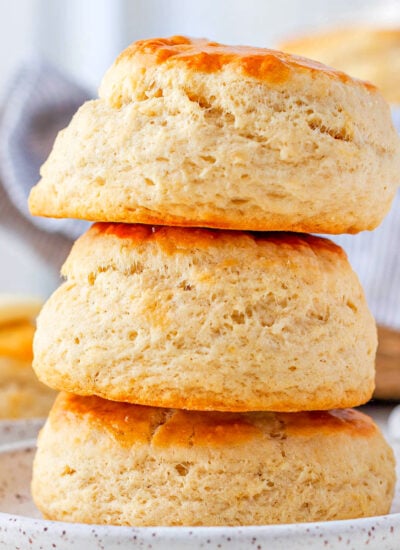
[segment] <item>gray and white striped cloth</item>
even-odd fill
[[[365,231],[355,235],[344,235],[334,236],[332,239],[344,248],[348,255],[350,263],[358,275],[365,291],[369,305],[378,324],[394,329],[400,330],[400,191],[398,190],[390,212],[379,227],[371,232]]]
[[[27,199],[30,188],[39,180],[39,167],[48,155],[57,131],[65,126],[75,111],[89,96],[87,92],[61,74],[55,68],[35,59],[23,68],[9,87],[0,125],[0,167],[3,187],[0,191],[0,224],[10,226],[25,237],[42,254],[43,258],[56,266],[60,265],[67,253],[72,240],[85,230],[87,223],[75,220],[56,220],[31,217],[27,209]],[[357,235],[342,235],[332,238],[347,251],[351,264],[360,277],[371,309],[379,324],[400,330],[400,191],[398,191],[391,211],[379,228],[372,232],[363,232]],[[393,117],[396,126],[400,132],[400,110],[394,110]]]
[[[20,213],[37,227],[46,231],[60,233],[74,239],[86,229],[88,223],[77,220],[66,219],[32,218],[28,210],[27,199],[30,189],[39,179],[39,168],[49,154],[58,131],[68,124],[72,116],[83,102],[89,98],[88,92],[59,72],[56,68],[42,60],[33,58],[30,62],[25,64],[11,82],[6,93],[0,121],[0,171],[2,184],[10,200]]]

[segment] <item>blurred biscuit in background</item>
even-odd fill
[[[55,393],[38,381],[31,367],[32,363],[32,342],[35,329],[35,318],[41,307],[41,302],[33,298],[20,296],[2,294],[0,298],[0,419],[37,417],[46,416],[55,397]]]
[[[341,70],[355,77],[370,81],[377,86],[388,101],[395,104],[400,104],[400,29],[388,28],[349,27],[342,29],[336,28],[303,36],[282,42],[279,46],[283,51],[315,59],[328,65]]]

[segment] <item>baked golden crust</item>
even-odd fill
[[[53,151],[41,171],[42,179],[32,190],[29,201],[33,215],[82,218],[87,220],[257,231],[287,231],[329,233],[356,232],[376,227],[387,213],[400,179],[400,157],[399,138],[392,125],[389,108],[375,88],[314,62],[270,50],[228,46],[176,37],[171,39],[140,41],[124,51],[104,77],[100,90],[100,99],[85,103],[56,141]]]
[[[126,448],[139,443],[148,443],[156,447],[203,447],[239,445],[246,444],[249,440],[260,439],[266,434],[274,434],[279,424],[282,438],[286,436],[296,437],[327,436],[332,434],[345,433],[352,437],[374,437],[378,431],[376,426],[370,417],[353,409],[341,409],[325,411],[315,411],[292,413],[254,413],[204,412],[177,410],[158,407],[150,407],[110,401],[95,396],[85,397],[63,392],[59,394],[50,416],[50,421],[55,429],[62,429],[64,422],[86,422],[94,429],[103,429],[110,433],[115,441]]]
[[[160,38],[140,40],[132,44],[120,54],[115,63],[116,66],[125,62],[134,63],[146,68],[167,64],[168,66],[183,65],[194,72],[211,73],[220,71],[226,68],[233,70],[241,76],[251,77],[269,84],[282,83],[288,80],[292,71],[305,71],[312,74],[321,73],[328,75],[332,79],[363,86],[369,89],[375,88],[371,83],[357,80],[342,72],[334,69],[316,61],[270,49],[245,46],[229,46],[210,41],[206,39],[195,39],[183,36],[175,36],[168,38]]]
[[[257,410],[297,411],[354,406],[364,403],[371,397],[374,385],[374,361],[376,346],[376,329],[361,287],[342,250],[326,239],[301,234],[261,233],[98,223],[76,242],[62,269],[66,281],[47,302],[39,318],[34,347],[34,367],[40,379],[53,388],[83,395],[98,395],[107,399],[149,405],[200,410],[240,411]]]
[[[88,254],[91,247],[97,245],[103,237],[116,237],[134,246],[148,245],[153,242],[165,254],[169,256],[176,254],[179,250],[186,251],[194,249],[223,249],[231,243],[241,243],[241,247],[262,245],[263,241],[283,247],[283,250],[292,249],[300,253],[309,248],[317,254],[328,256],[332,254],[338,255],[343,261],[347,261],[347,256],[343,249],[332,241],[328,239],[306,234],[263,232],[217,231],[211,229],[193,228],[189,229],[164,226],[155,226],[138,224],[106,223],[99,222],[92,225],[90,229],[79,238],[79,248],[82,253],[85,248]],[[68,274],[68,267],[64,266],[63,273]],[[277,248],[275,254],[279,254]]]
[[[35,368],[38,378],[47,385],[56,390],[69,392],[86,397],[95,395],[104,399],[152,407],[177,408],[190,411],[246,412],[251,411],[267,411],[297,413],[301,411],[330,410],[334,407],[341,408],[363,405],[371,399],[375,386],[373,379],[369,376],[367,381],[362,381],[359,388],[332,391],[330,396],[327,387],[323,382],[316,390],[310,390],[300,385],[296,386],[292,394],[286,390],[257,388],[252,380],[246,388],[241,372],[238,381],[227,383],[228,390],[233,387],[232,395],[224,394],[220,388],[208,390],[198,384],[193,386],[190,380],[190,372],[187,377],[190,381],[181,382],[181,372],[176,375],[177,380],[172,387],[170,382],[171,374],[167,374],[168,387],[164,389],[161,382],[156,386],[149,386],[148,382],[142,380],[141,367],[131,367],[134,371],[139,370],[140,376],[132,382],[132,375],[122,376],[123,384],[118,388],[110,374],[102,384],[92,381],[92,373],[79,380],[78,375],[72,376],[58,373],[52,376],[45,373],[37,366]],[[256,380],[260,384],[261,376]],[[239,394],[239,387],[242,391],[242,395]],[[229,371],[229,376],[235,374]],[[344,385],[340,379],[340,386]],[[220,377],[224,375],[222,370]],[[313,387],[318,385],[314,382]]]
[[[96,202],[92,205],[86,203],[85,207],[79,200],[73,200],[69,203],[61,204],[54,201],[54,197],[44,197],[37,186],[32,189],[29,200],[29,207],[32,215],[56,218],[73,218],[96,222],[100,219],[104,222],[112,222],[130,224],[160,225],[190,228],[194,227],[216,229],[267,232],[273,232],[280,231],[302,233],[349,234],[356,234],[364,230],[374,230],[381,221],[375,214],[373,220],[360,222],[354,218],[349,221],[340,217],[338,213],[330,214],[319,213],[310,217],[298,214],[294,218],[292,214],[271,213],[267,216],[257,217],[242,216],[240,212],[225,212],[221,211],[202,214],[201,218],[193,216],[163,213],[150,213],[150,207],[127,206],[122,195],[115,205],[111,196],[104,196],[103,204]]]
[[[269,413],[247,413],[243,414],[192,412],[106,402],[96,397],[87,398],[63,394],[58,397],[39,439],[33,474],[32,491],[36,504],[45,516],[55,520],[129,525],[255,525],[353,518],[387,513],[390,507],[395,481],[393,453],[372,421],[361,413],[351,410],[289,414]]]

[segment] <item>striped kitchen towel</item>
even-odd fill
[[[6,92],[0,122],[0,171],[2,183],[10,201],[29,222],[39,228],[49,232],[56,232],[74,238],[83,232],[87,226],[86,222],[67,219],[58,220],[31,216],[28,211],[27,200],[31,188],[39,179],[39,168],[49,154],[58,131],[66,126],[77,109],[90,96],[85,90],[59,72],[56,68],[42,60],[34,58],[23,66],[10,84]]]

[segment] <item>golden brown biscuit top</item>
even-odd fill
[[[337,410],[319,411],[310,411],[298,413],[280,413],[280,417],[285,423],[285,430],[287,435],[296,435],[311,436],[317,433],[326,434],[343,431],[347,432],[353,435],[366,436],[371,435],[376,432],[376,427],[371,418],[364,414],[353,409],[335,409]]]
[[[167,254],[173,254],[181,250],[203,249],[222,246],[228,242],[234,246],[240,246],[240,238],[243,246],[268,242],[277,244],[281,247],[287,246],[293,249],[311,248],[316,254],[320,251],[328,251],[336,254],[346,259],[345,251],[328,239],[300,233],[274,232],[251,232],[224,230],[224,231],[202,228],[187,228],[118,223],[98,222],[91,226],[88,232],[81,237],[80,241],[96,239],[105,236],[113,236],[123,240],[128,240],[135,246],[141,243],[154,242]]]
[[[92,429],[106,430],[121,446],[128,447],[136,443],[149,444],[157,448],[180,447],[234,447],[262,438],[307,437],[345,433],[355,437],[367,437],[376,433],[376,426],[370,418],[363,414],[353,410],[318,411],[303,413],[235,413],[199,412],[158,408],[108,401],[98,397],[83,397],[65,393],[60,393],[50,415],[50,420],[55,428],[59,424],[69,420],[88,423]]]
[[[245,46],[229,46],[209,41],[205,39],[194,39],[182,36],[174,36],[169,38],[157,38],[142,40],[135,42],[122,52],[116,61],[116,65],[124,61],[133,59],[139,64],[144,67],[158,66],[164,64],[171,67],[182,65],[195,72],[210,73],[218,72],[228,66],[240,74],[273,84],[279,84],[285,82],[290,76],[293,71],[307,71],[311,73],[322,73],[342,82],[355,82],[356,80],[341,72],[326,66],[316,61],[270,49]],[[357,81],[369,89],[376,89],[373,85],[367,82]]]

